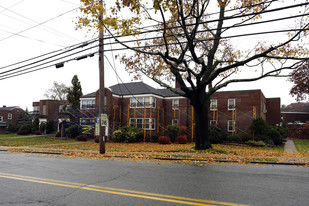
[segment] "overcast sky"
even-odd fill
[[[81,30],[77,31],[74,28],[74,24],[75,18],[78,14],[77,10],[72,10],[78,8],[79,4],[79,0],[0,0],[0,68],[9,65],[41,55],[50,52],[66,48],[70,46],[95,38],[97,34],[90,34],[86,37],[86,32]],[[46,90],[52,87],[54,81],[71,85],[71,79],[76,73],[80,80],[84,94],[93,92],[99,87],[98,66],[98,56],[77,61],[72,61],[64,64],[64,67],[57,69],[53,66],[42,70],[12,78],[0,80],[0,108],[2,105],[11,106],[19,106],[32,112],[32,102],[45,99],[44,94]],[[281,97],[281,104],[288,104],[296,101],[288,94],[292,84],[283,78],[279,79],[269,78],[252,83],[235,84],[227,87],[225,90],[238,90],[261,89],[264,94],[267,98],[274,97]],[[109,65],[105,60],[105,87],[111,86],[121,81],[128,82],[132,79],[124,69],[124,65],[118,64],[116,59],[116,68],[121,80],[117,79],[115,72]],[[142,80],[151,86],[158,87],[158,85],[146,77]],[[106,54],[111,61],[113,61],[112,52]],[[87,52],[94,52],[98,49],[93,49]],[[10,68],[17,68],[18,65]],[[1,68],[0,73],[4,71]]]

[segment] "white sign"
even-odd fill
[[[108,126],[108,118],[107,114],[101,114],[101,126],[105,127]]]
[[[100,124],[98,123],[94,124],[96,125],[95,130],[95,135],[98,136],[100,135]]]

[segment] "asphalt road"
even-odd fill
[[[46,157],[31,155],[0,152],[0,205],[88,205],[192,205],[233,205],[229,203],[249,205],[309,205],[309,168],[289,166],[241,165],[209,165],[200,167],[189,165],[162,163],[158,164],[143,162],[138,162],[103,160],[96,160],[56,157]]]

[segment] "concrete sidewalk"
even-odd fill
[[[287,140],[285,143],[284,147],[284,151],[288,153],[298,153],[298,152],[293,141],[294,140]]]

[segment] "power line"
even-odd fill
[[[224,39],[239,37],[257,35],[266,34],[283,32],[296,31],[302,31],[300,30],[279,30],[275,31],[261,32],[245,34],[222,37],[219,38],[226,38]],[[297,15],[299,16],[287,17],[279,18],[265,21],[263,22],[256,22],[258,23],[262,23],[274,21],[279,20],[284,20],[290,18],[295,18],[304,15]],[[159,45],[151,45],[147,46],[131,47],[134,49],[138,49],[150,47],[156,47],[163,46],[166,44],[163,44]],[[134,42],[144,40],[150,40],[154,38],[148,38],[144,39],[131,40],[124,42],[127,43]],[[114,51],[125,50],[128,48],[117,48],[119,49],[104,50],[107,51]],[[197,41],[207,41],[214,40],[214,38],[212,39],[200,39]],[[246,26],[255,24],[257,23],[253,23],[251,24],[243,25],[241,26]],[[103,39],[109,39],[114,37],[107,37]],[[115,44],[118,42],[114,42],[112,43],[109,44]],[[148,31],[148,33],[152,32],[154,31]],[[157,38],[163,38],[161,37],[154,37]],[[171,45],[174,43],[170,43],[169,45]],[[6,72],[11,72],[12,70],[8,71]],[[186,42],[180,42],[183,43],[188,43]],[[17,69],[13,69],[15,70],[19,69],[18,67]],[[50,57],[47,59],[51,58],[53,57]],[[158,30],[153,30],[156,31]],[[206,29],[205,31],[207,31]],[[28,66],[27,64],[26,66]],[[23,67],[25,67],[24,65]]]
[[[21,70],[23,68],[30,65],[34,64],[34,63],[23,66],[7,71],[0,73],[1,74],[3,74],[11,72],[10,74],[0,76],[1,80],[28,73],[30,73],[31,72],[26,72],[23,71],[26,71],[39,66],[42,66],[48,63],[54,62],[54,61],[62,59],[82,52],[96,47],[98,46],[94,46],[87,49],[62,57],[58,58],[58,59],[43,63],[39,65],[25,69]],[[165,44],[159,44],[157,45],[142,46],[136,47],[131,47],[134,49],[139,49],[153,47],[165,46]],[[263,32],[255,33],[258,34],[264,34],[281,32],[294,31],[298,31],[299,29],[297,30],[287,30],[279,31]],[[233,38],[237,37],[253,35],[254,34],[243,34],[239,35],[236,35],[228,37],[229,38]],[[110,51],[115,51],[126,50],[129,48],[119,48],[121,49],[116,49],[104,50],[105,52]],[[20,75],[8,76],[10,75],[18,73],[19,73],[23,72],[25,73],[18,74]],[[66,60],[65,62],[71,61],[72,60],[76,60],[76,58],[72,58],[74,59]],[[53,66],[55,66],[55,64],[44,67],[45,68]],[[171,43],[168,45],[174,45],[179,43]],[[20,69],[20,71],[12,72],[16,70],[17,70]],[[94,52],[93,55],[97,53],[99,52]],[[50,57],[46,59],[49,59],[53,57]],[[183,43],[188,43],[186,42],[180,42]],[[199,40],[197,41],[201,41],[203,40]],[[205,38],[204,41],[206,40]],[[67,52],[62,52],[65,53]],[[57,56],[59,55],[54,55]],[[83,55],[86,56],[88,55]],[[40,70],[42,69],[37,69]],[[36,71],[38,70],[33,70]]]
[[[67,57],[80,53],[93,48],[95,47],[91,47],[78,52],[76,52],[72,54],[66,56],[38,65],[25,69],[19,71],[4,75],[0,76],[0,80],[2,80],[10,78],[19,76],[30,73],[41,70],[51,67],[52,67],[58,64],[65,64],[63,63],[69,62],[75,60],[80,60],[76,57],[62,61],[57,63],[53,63],[51,62],[54,62],[58,60],[60,60]],[[87,54],[87,57],[92,57],[99,52],[95,52],[93,53]],[[39,67],[40,66],[44,66],[39,68],[33,70],[29,70],[38,67]],[[52,64],[45,66],[44,65],[49,63],[52,63]],[[94,46],[97,47],[98,47],[98,45]],[[84,54],[83,56],[85,56]]]
[[[251,5],[251,7],[259,6],[265,4],[271,3],[279,1],[280,0],[271,0],[269,1],[263,2]],[[229,12],[233,11],[248,8],[245,6],[244,7],[236,8],[227,10],[224,12]],[[158,25],[148,25],[150,26],[146,26],[141,28],[136,27],[136,29],[141,29],[152,28],[156,26],[160,26]],[[211,13],[204,15],[202,16],[209,16],[217,14],[219,14],[219,12],[215,12]],[[176,21],[174,22],[168,22],[171,23],[175,23]],[[162,26],[165,23],[161,23]]]
[[[28,59],[15,63],[1,67],[0,66],[0,70],[3,69],[14,66],[20,64],[37,59],[45,56],[53,54],[59,52],[63,51],[66,52],[71,51],[72,47],[74,49],[72,50],[84,47],[90,44],[92,44],[96,42],[98,38],[96,38],[91,40],[83,42],[73,45],[70,46],[63,49],[61,49],[54,51],[43,54],[32,58]]]
[[[25,0],[22,0],[6,8],[1,11],[0,12],[1,13],[2,13],[8,9],[13,7],[23,2]]]
[[[2,39],[0,39],[0,42],[12,37],[22,33],[26,31],[30,30],[46,23],[53,20],[58,18],[73,11],[77,9],[77,8],[73,9],[72,9],[66,12],[56,16],[52,18],[40,23],[28,28],[18,32],[19,33],[15,33],[9,36]]]
[[[24,71],[37,67],[42,66],[49,63],[69,57],[80,53],[88,50],[94,48],[98,47],[98,45],[92,47],[85,49],[84,49],[80,51],[78,51],[74,53],[61,57],[54,60],[49,61],[35,66],[33,66],[29,68],[18,71],[15,70],[21,69],[25,67],[30,66],[37,63],[41,62],[42,61],[38,61],[34,63],[29,64],[25,66],[9,70],[10,71],[1,72],[0,74],[1,76],[0,77],[3,77],[20,72]],[[83,59],[83,55],[82,57],[75,57],[74,60],[78,60]],[[11,73],[10,74],[6,74],[7,73]],[[3,75],[1,74],[5,74],[5,75]]]
[[[65,46],[49,42],[39,39],[34,38],[19,34],[16,34],[12,32],[1,29],[0,30],[0,31],[5,32],[10,34],[14,34],[14,35],[28,39],[34,40],[40,42],[40,43],[44,43],[57,46],[60,47],[65,47]],[[2,24],[1,26],[3,26]]]
[[[71,39],[76,41],[80,41],[78,40],[77,39],[67,35],[67,34],[64,33],[51,28],[45,25],[41,25],[44,27],[48,28],[50,31],[46,30],[48,29],[40,28],[48,32],[62,36],[66,38]],[[4,11],[8,11],[23,18],[28,20],[37,24],[41,24],[40,23],[25,16],[13,11],[8,8],[6,8],[2,6],[0,6],[0,8],[2,8],[6,10]],[[32,26],[33,25],[25,21],[17,19],[13,17],[6,15],[7,16],[14,19],[18,21],[20,21],[27,24]],[[75,9],[77,9],[76,7]],[[2,15],[4,15],[3,13]]]

